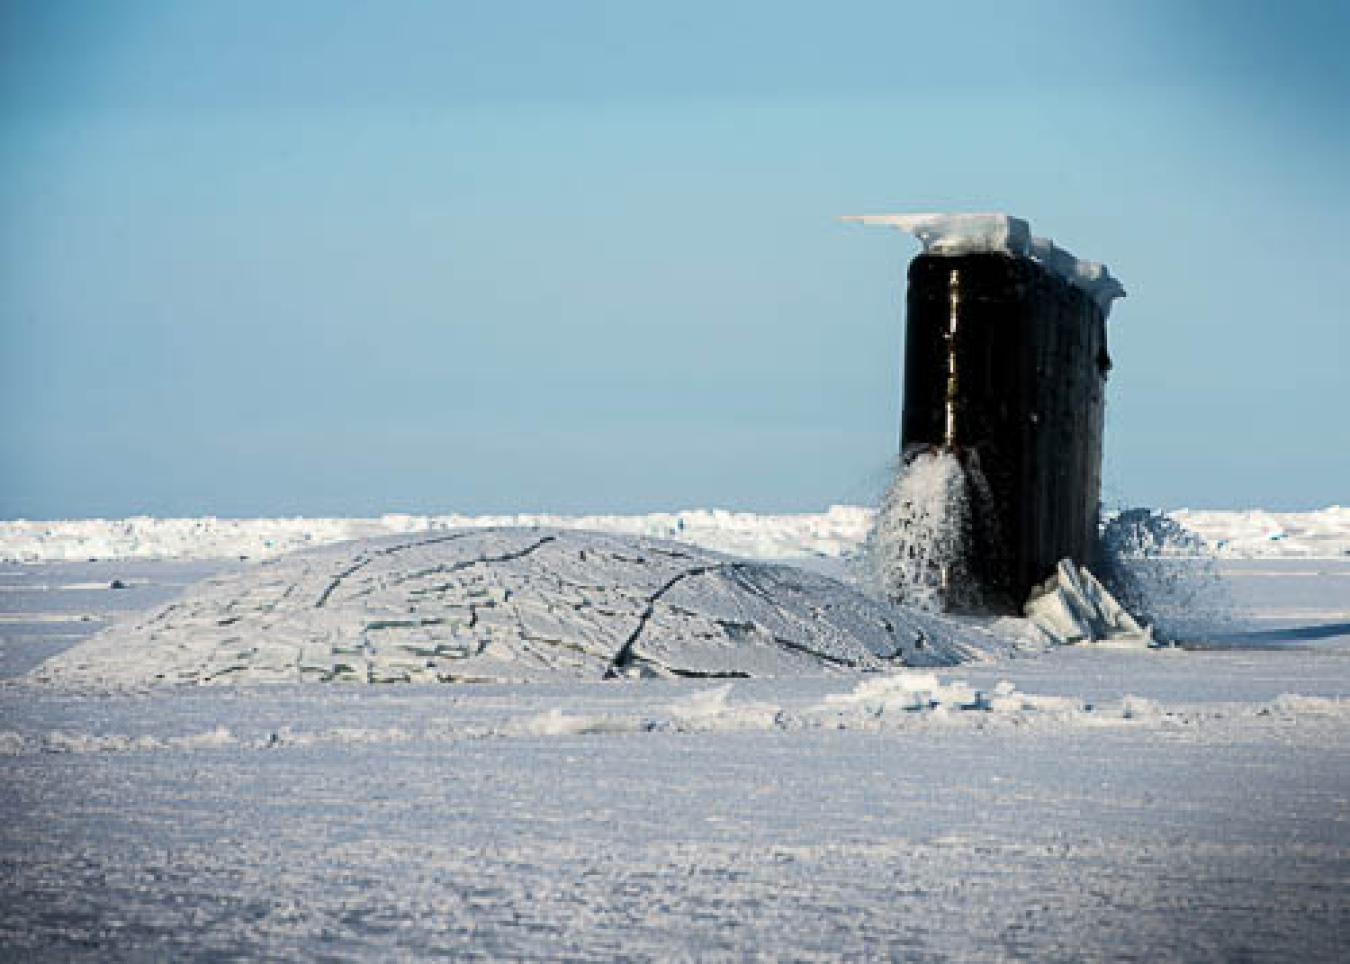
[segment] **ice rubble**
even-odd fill
[[[948,255],[991,252],[1029,258],[1083,291],[1098,305],[1104,316],[1108,315],[1113,300],[1126,295],[1124,288],[1102,263],[1078,259],[1047,238],[1033,237],[1027,220],[1000,213],[911,213],[901,214],[846,216],[839,220],[893,227],[913,234],[921,241],[925,253]]]
[[[1350,506],[1332,506],[1320,510],[1297,512],[1282,512],[1259,509],[1237,510],[1202,510],[1180,509],[1170,512],[1169,516],[1204,539],[1212,552],[1223,558],[1330,558],[1350,556]]]
[[[734,698],[735,684],[722,684],[667,702],[651,701],[634,689],[596,706],[588,703],[585,689],[564,690],[566,703],[526,712],[510,709],[494,718],[446,716],[417,723],[406,717],[388,726],[273,727],[243,724],[175,734],[155,733],[88,732],[65,729],[19,731],[0,729],[0,757],[63,754],[192,752],[224,749],[266,751],[290,747],[379,745],[657,733],[690,734],[820,730],[843,731],[895,731],[917,726],[987,727],[994,726],[1095,727],[1119,725],[1184,727],[1189,731],[1247,722],[1285,723],[1295,719],[1350,719],[1350,699],[1284,693],[1262,703],[1172,704],[1130,694],[1102,700],[1021,691],[1007,678],[990,685],[924,670],[900,669],[864,678],[845,690],[792,697],[790,693]],[[551,690],[544,701],[562,695]]]
[[[1025,614],[1048,643],[1067,645],[1083,643],[1134,648],[1146,648],[1155,644],[1151,630],[1140,625],[1111,595],[1087,569],[1065,559],[1059,563],[1056,574],[1035,591],[1024,607]]]
[[[0,521],[0,560],[23,562],[80,561],[95,559],[264,559],[319,545],[387,535],[448,531],[453,529],[538,526],[606,532],[673,540],[755,559],[836,558],[856,548],[871,524],[871,509],[836,504],[824,512],[775,515],[712,509],[697,509],[636,515],[591,515],[525,514],[472,516],[459,514],[425,515],[390,513],[371,518],[158,518],[141,516],[122,519]]]
[[[129,618],[37,667],[33,679],[73,687],[135,687],[165,683],[217,684],[324,680],[366,682],[510,682],[631,675],[718,677],[777,676],[954,664],[976,653],[1011,649],[1017,642],[940,616],[896,609],[822,575],[788,567],[742,561],[694,547],[652,539],[546,528],[502,528],[363,540],[298,553],[198,584],[172,604]]]
[[[673,540],[745,557],[766,560],[817,558],[836,559],[857,552],[873,523],[874,510],[858,506],[834,505],[824,512],[775,515],[703,509],[633,515],[568,516],[553,514],[490,515],[486,516],[389,514],[371,518],[152,518],[0,521],[0,560],[26,563],[112,559],[267,559],[292,551],[359,538],[444,531],[468,527],[541,526],[609,532]],[[1334,507],[1307,512],[1175,510],[1169,515],[1202,537],[1212,553],[1224,558],[1339,558],[1350,554],[1350,507]]]

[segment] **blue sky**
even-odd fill
[[[1350,71],[1341,55],[1350,20],[1342,3],[678,3],[5,2],[0,12],[0,516],[363,514],[385,511],[642,511],[707,506],[786,512],[875,499],[896,449],[904,267],[918,245],[901,234],[837,225],[833,214],[914,210],[1006,210],[1076,253],[1108,262],[1131,293],[1113,312],[1105,496],[1110,505],[1299,508],[1350,502],[1345,222],[1350,213]]]

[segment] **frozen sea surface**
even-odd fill
[[[631,680],[502,686],[294,684],[79,696],[10,679],[1,684],[0,946],[7,957],[99,960],[228,957],[628,959],[886,957],[919,960],[1342,960],[1350,934],[1350,562],[1272,559],[1222,564],[1239,601],[1252,609],[1247,625],[1199,650],[1129,651],[1071,648],[1029,658],[882,674],[731,682]],[[0,566],[0,668],[11,678],[95,631],[113,611],[161,603],[220,563],[115,562]]]

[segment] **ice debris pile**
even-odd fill
[[[390,725],[347,725],[312,728],[271,727],[234,722],[204,730],[166,733],[160,728],[135,733],[58,730],[0,730],[0,757],[56,754],[203,752],[223,749],[265,751],[294,747],[443,743],[487,739],[529,739],[652,733],[718,733],[819,730],[893,732],[923,726],[983,728],[1002,726],[1053,728],[1119,726],[1176,727],[1193,734],[1199,727],[1218,728],[1255,721],[1277,726],[1296,720],[1341,720],[1350,717],[1350,699],[1286,694],[1259,704],[1165,704],[1135,695],[1095,702],[1077,697],[1024,692],[1005,679],[988,688],[932,671],[902,669],[867,677],[847,690],[784,700],[737,696],[733,683],[714,686],[671,701],[649,702],[645,694],[630,689],[618,700],[605,700],[602,708],[589,704],[587,689],[572,690],[566,705],[504,710],[488,717],[447,715],[412,725],[406,717]],[[527,708],[532,698],[519,694]],[[551,690],[543,700],[558,698]]]
[[[361,540],[292,554],[228,576],[200,582],[174,603],[127,619],[39,666],[32,675],[38,681],[80,687],[277,682],[319,680],[364,682],[515,682],[615,676],[737,677],[794,675],[948,664],[1015,645],[991,632],[939,616],[892,608],[826,576],[788,567],[739,560],[694,547],[653,539],[545,528],[503,528]]]
[[[58,730],[0,730],[0,757],[51,754],[194,752],[228,749],[266,751],[289,747],[433,743],[488,739],[524,739],[652,733],[716,733],[817,730],[900,731],[916,726],[988,727],[1001,725],[1030,726],[1178,725],[1190,728],[1222,721],[1235,713],[1274,722],[1313,717],[1336,719],[1350,715],[1350,701],[1286,694],[1269,703],[1241,707],[1171,707],[1134,695],[1096,703],[1075,697],[1022,692],[1006,679],[986,689],[929,671],[899,669],[856,682],[851,689],[796,701],[734,696],[734,684],[718,685],[668,702],[649,702],[630,689],[627,699],[606,702],[603,709],[587,705],[586,691],[573,692],[574,701],[542,710],[506,712],[488,719],[438,718],[410,726],[406,718],[387,726],[340,726],[306,729],[217,725],[209,730],[169,733],[156,731],[132,733]]]
[[[1025,614],[1047,643],[1059,645],[1085,643],[1128,648],[1146,648],[1154,645],[1153,632],[1132,617],[1088,570],[1066,559],[1059,563],[1056,574],[1035,590],[1025,606]]]

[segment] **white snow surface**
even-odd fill
[[[74,687],[321,681],[373,683],[534,682],[614,676],[761,677],[955,664],[974,654],[1015,649],[1016,641],[940,616],[911,612],[882,604],[827,576],[791,567],[743,561],[686,545],[645,538],[559,529],[496,528],[360,540],[301,552],[191,587],[179,600],[123,620],[96,637],[47,661],[33,675],[40,681]]]
[[[590,515],[524,514],[483,516],[391,514],[367,518],[151,518],[0,521],[0,562],[42,562],[134,559],[266,559],[299,549],[368,537],[494,527],[543,527],[592,530],[674,540],[745,558],[782,561],[810,559],[837,560],[858,552],[872,524],[875,509],[837,504],[820,513],[770,514],[704,509],[634,515]],[[1350,556],[1350,507],[1334,506],[1310,512],[1280,512],[1264,510],[1176,510],[1168,514],[1203,538],[1220,558],[1338,558]]]
[[[1301,512],[1283,512],[1254,509],[1239,511],[1181,509],[1168,513],[1173,519],[1204,538],[1214,553],[1223,558],[1332,558],[1350,556],[1350,507],[1336,505],[1320,510]]]
[[[1046,238],[1034,237],[1026,220],[1001,213],[909,213],[876,215],[844,216],[840,220],[895,228],[913,234],[922,244],[925,253],[945,255],[991,252],[1029,258],[1083,291],[1094,300],[1105,316],[1109,314],[1112,301],[1125,296],[1125,289],[1102,263],[1079,259]]]
[[[740,680],[610,679],[519,684],[358,686],[290,684],[73,690],[16,678],[53,653],[70,651],[112,616],[193,597],[196,580],[286,570],[295,557],[272,564],[132,559],[0,565],[0,868],[0,957],[18,960],[487,960],[1342,961],[1350,927],[1350,559],[1221,560],[1222,571],[1260,628],[1205,650],[1056,647],[952,666]],[[433,561],[434,545],[372,560],[340,581],[324,607],[398,593],[376,575]],[[325,591],[320,564],[297,584]],[[336,546],[313,554],[334,563],[352,548]],[[638,563],[609,565],[636,585]]]
[[[861,507],[836,505],[824,512],[775,515],[707,509],[632,515],[593,515],[523,514],[471,516],[458,514],[426,515],[391,513],[369,518],[265,518],[253,519],[133,517],[119,520],[0,521],[0,561],[32,562],[101,559],[264,559],[307,547],[376,536],[446,531],[464,528],[539,527],[578,529],[675,540],[717,551],[753,559],[837,558],[855,549],[870,528],[873,511]]]
[[[246,723],[175,734],[90,732],[64,728],[42,731],[0,730],[0,757],[63,754],[122,753],[233,748],[252,752],[291,746],[398,744],[416,742],[454,744],[487,739],[654,733],[749,733],[810,731],[903,731],[936,724],[975,729],[994,727],[1110,727],[1133,723],[1161,727],[1205,720],[1206,714],[1131,695],[1097,701],[1079,697],[1021,692],[1008,678],[974,685],[969,680],[928,671],[900,668],[853,683],[806,689],[810,699],[794,693],[778,700],[740,696],[735,682],[693,690],[673,700],[661,693],[651,702],[623,698],[606,707],[580,700],[574,709],[555,705],[544,711],[504,712],[450,722],[443,717],[427,724],[404,720],[402,725],[259,729]],[[1350,723],[1350,698],[1282,694],[1241,711],[1251,717],[1319,717]]]

